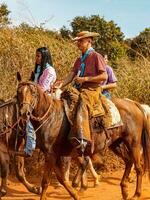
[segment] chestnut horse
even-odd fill
[[[72,146],[70,146],[68,139],[68,134],[70,130],[70,125],[66,116],[63,103],[62,101],[54,99],[50,96],[43,92],[43,90],[36,84],[32,82],[21,82],[21,78],[19,78],[20,82],[18,86],[17,92],[17,96],[20,109],[20,113],[26,120],[29,116],[32,124],[33,124],[36,134],[38,147],[42,150],[45,155],[45,168],[43,177],[42,182],[42,187],[41,200],[46,200],[46,190],[47,190],[52,169],[55,171],[57,177],[60,182],[67,190],[74,199],[77,200],[80,198],[75,191],[70,185],[64,178],[64,174],[65,170],[61,165],[61,156],[70,156],[74,150]],[[136,188],[135,193],[132,199],[138,199],[141,195],[141,188],[142,182],[143,168],[142,164],[144,165],[144,169],[150,173],[150,137],[146,131],[146,127],[145,116],[140,106],[133,102],[127,100],[115,99],[114,102],[118,109],[120,113],[123,122],[123,126],[109,130],[107,131],[110,137],[107,143],[107,134],[104,132],[97,134],[96,133],[94,137],[95,147],[95,153],[101,151],[107,144],[115,153],[123,158],[125,163],[125,169],[123,177],[121,183],[121,188],[123,199],[127,199],[128,194],[127,191],[127,186],[128,178],[133,162],[137,175]],[[122,143],[127,156],[124,157],[120,147]],[[141,149],[144,155],[143,163],[141,163]],[[89,111],[85,112],[85,117],[88,117],[88,112]]]
[[[6,193],[6,187],[7,179],[9,172],[10,157],[14,154],[15,150],[16,150],[20,148],[25,135],[25,132],[23,135],[23,129],[22,123],[18,124],[19,122],[18,106],[16,98],[13,98],[8,101],[4,102],[1,101],[0,108],[0,172],[2,180],[1,181],[0,193],[0,197],[4,196]],[[24,172],[24,158],[18,156],[16,157],[15,158],[15,162],[16,166],[15,167],[17,177],[25,186],[29,191],[34,193],[39,194],[39,188],[35,187],[29,183],[26,179]]]

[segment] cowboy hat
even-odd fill
[[[84,38],[92,37],[92,38],[100,35],[98,34],[100,33],[86,31],[84,31],[77,33],[77,36],[71,40],[76,41],[77,41]]]

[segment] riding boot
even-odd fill
[[[81,102],[78,108],[78,111],[76,117],[76,122],[75,120],[74,125],[71,131],[70,137],[72,145],[75,146],[76,146],[76,148],[80,149],[80,150],[83,154],[85,151],[87,155],[90,154],[92,154],[94,150],[94,144],[91,139],[91,135],[89,122],[89,118],[87,106]]]

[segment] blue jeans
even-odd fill
[[[35,151],[36,143],[36,135],[33,127],[30,121],[30,119],[27,123],[26,128],[26,137],[27,135],[26,140],[25,148],[24,150],[26,154],[31,156],[33,151],[34,149]]]
[[[111,94],[109,92],[105,92],[103,93],[102,91],[102,93],[106,98],[111,99]]]

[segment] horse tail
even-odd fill
[[[143,151],[144,165],[144,173],[147,169],[148,170],[149,178],[150,180],[150,136],[146,128],[143,128],[142,135],[142,143]]]
[[[141,139],[143,151],[144,164],[143,168],[144,170],[144,174],[146,171],[147,170],[148,170],[149,180],[150,178],[150,114],[149,112],[146,116],[144,108],[139,103],[135,102],[135,103],[139,109],[140,109],[143,114],[143,127]]]

